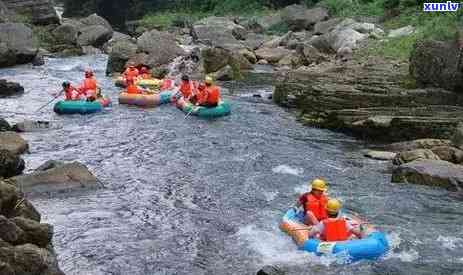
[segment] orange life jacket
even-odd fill
[[[184,98],[188,98],[195,92],[196,86],[194,82],[192,81],[187,81],[189,82],[182,81],[180,86],[179,90]]]
[[[320,198],[315,197],[312,193],[307,193],[306,195],[304,207],[305,212],[310,211],[311,211],[318,220],[318,221],[322,221],[328,217],[327,215],[326,206],[328,200],[326,196],[322,194]]]
[[[207,94],[208,92],[206,104],[207,103],[209,105],[216,105],[219,103],[220,97],[220,92],[219,87],[215,86],[211,86],[207,88]]]
[[[195,95],[196,95],[196,103],[198,103],[200,105],[206,104],[207,103],[208,93],[207,88],[201,89],[203,88],[198,88]]]
[[[131,80],[135,81],[135,79],[139,76],[139,72],[138,69],[135,68],[132,70],[129,68],[128,67],[124,73],[124,75],[127,80]]]
[[[127,91],[126,92],[130,94],[141,94],[141,92],[137,86],[133,84],[132,84],[127,87]]]
[[[322,232],[321,237],[323,241],[333,242],[334,241],[343,241],[348,240],[351,234],[348,230],[347,225],[347,221],[343,218],[337,218],[335,219],[329,218],[322,221],[322,222],[324,226],[324,232]]]
[[[172,88],[173,86],[173,80],[171,79],[164,79],[162,84],[160,90],[168,90]]]

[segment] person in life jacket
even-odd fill
[[[204,83],[200,83],[198,86],[198,87],[195,94],[190,98],[190,102],[195,105],[198,106],[200,102],[203,102],[207,100],[208,93],[207,91],[207,87]]]
[[[164,78],[164,79],[161,85],[160,89],[161,91],[170,90],[174,88],[174,80],[169,78]]]
[[[142,90],[136,85],[133,79],[132,79],[129,80],[128,78],[127,83],[126,93],[133,94],[142,94]]]
[[[83,83],[80,85],[79,90],[80,92],[87,100],[92,101],[96,98],[97,82],[95,78],[94,79],[94,74],[92,70],[88,69],[85,72],[85,77]]]
[[[62,83],[65,99],[67,101],[72,101],[79,100],[80,98],[80,92],[74,87],[70,84],[71,83],[66,81]]]
[[[315,179],[310,183],[311,191],[303,194],[304,195],[300,196],[297,202],[297,206],[303,206],[305,215],[305,219],[304,223],[307,225],[316,225],[321,221],[327,218],[326,206],[328,199],[324,194],[327,190],[327,185],[325,181],[321,179]]]
[[[205,81],[205,85],[206,87],[205,92],[202,96],[198,96],[197,100],[196,105],[198,105],[211,108],[217,106],[220,100],[220,90],[218,86],[214,85],[212,77],[208,76],[206,76]]]
[[[180,92],[182,97],[186,100],[190,100],[190,99],[194,94],[196,91],[196,86],[197,86],[195,82],[190,80],[188,76],[186,75],[182,75],[180,84],[179,91]]]
[[[131,64],[129,64],[128,68],[124,71],[123,76],[127,82],[128,81],[131,80],[136,81],[136,80],[139,76],[139,71],[132,62]]]
[[[146,66],[142,66],[139,72],[140,75],[138,76],[142,79],[150,79],[152,78],[151,73],[147,67]]]
[[[317,236],[323,241],[329,242],[344,241],[348,240],[351,236],[353,234],[359,238],[362,238],[362,232],[358,227],[354,227],[350,221],[340,215],[340,212],[342,205],[340,201],[336,199],[329,199],[326,205],[326,210],[328,214],[328,217],[312,228],[309,232],[309,237],[313,237]]]

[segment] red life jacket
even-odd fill
[[[81,87],[81,89],[84,93],[85,92],[89,90],[93,90],[96,91],[97,87],[97,83],[95,79],[93,78],[85,78]]]
[[[319,199],[312,194],[311,193],[307,193],[305,198],[304,208],[305,212],[309,211],[313,213],[316,218],[320,221],[325,220],[328,216],[327,217],[326,205],[328,200],[326,196],[322,195]]]
[[[190,97],[195,91],[196,87],[195,83],[192,81],[187,81],[189,82],[182,81],[180,86],[179,91],[181,92],[183,97],[186,98]]]
[[[70,100],[79,100],[79,91],[77,91],[74,87],[70,86],[69,87],[65,89],[65,100],[69,101]]]
[[[207,88],[208,95],[207,96],[207,104],[210,105],[216,105],[219,103],[220,97],[220,91],[218,87],[216,86],[212,86]]]
[[[206,104],[207,102],[208,97],[208,93],[207,88],[198,88],[197,92],[196,93],[196,103],[198,103],[200,105]]]
[[[141,94],[141,92],[137,86],[133,84],[130,84],[127,88],[127,93],[132,94]]]
[[[162,84],[160,90],[168,90],[172,88],[173,86],[173,80],[171,79],[164,79]]]
[[[322,221],[322,222],[324,226],[324,231],[321,235],[323,241],[333,242],[334,241],[344,241],[348,240],[351,234],[348,230],[346,220],[343,218],[339,218],[333,219],[329,218]]]

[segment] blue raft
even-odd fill
[[[356,239],[339,242],[323,242],[317,239],[302,237],[304,230],[301,231],[300,227],[303,226],[304,213],[293,208],[287,211],[280,226],[282,230],[286,231],[289,235],[293,237],[299,245],[299,249],[316,254],[320,256],[325,255],[329,255],[340,256],[347,263],[362,260],[376,260],[385,254],[389,249],[389,245],[384,233],[378,231],[371,226],[367,228],[368,232],[366,237],[361,239]]]
[[[90,102],[84,101],[60,101],[55,104],[54,108],[54,112],[61,115],[62,114],[82,114],[82,115],[100,112],[104,109],[101,103],[97,101]]]

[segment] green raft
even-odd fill
[[[97,101],[90,102],[84,101],[60,101],[55,104],[54,108],[54,112],[58,114],[83,114],[81,115],[100,112],[104,109],[101,103]]]
[[[189,102],[185,101],[183,98],[179,98],[176,103],[177,107],[185,113],[200,117],[207,118],[213,118],[225,116],[229,115],[231,112],[231,104],[227,101],[220,101],[217,107],[211,107],[211,108],[199,106],[195,106]]]

